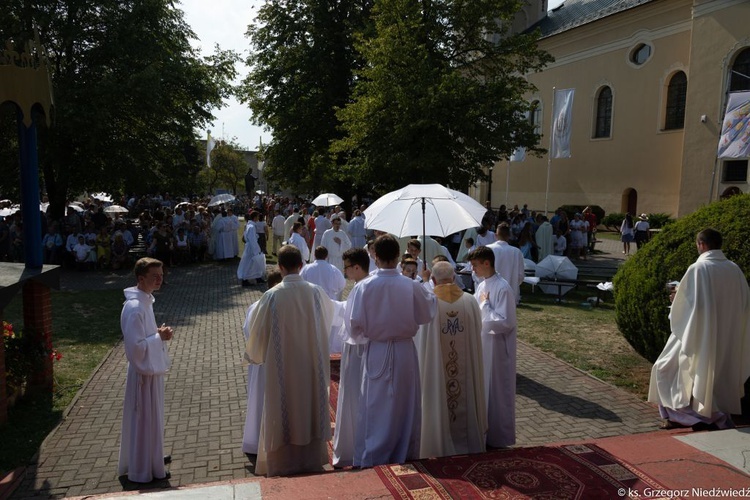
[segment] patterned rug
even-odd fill
[[[340,354],[337,358],[331,355],[330,368],[330,376],[329,405],[331,421],[331,434],[333,437],[335,422],[340,375]],[[329,463],[332,463],[333,453],[332,440],[328,440],[328,445]]]
[[[631,490],[643,492],[645,488],[665,489],[655,481],[633,466],[623,462],[595,445],[586,444],[555,447],[534,447],[492,451],[487,453],[417,461],[401,465],[379,466],[375,468],[378,475],[395,498],[410,499],[434,498],[439,499],[598,499],[622,498]]]

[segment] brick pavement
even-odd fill
[[[157,293],[155,307],[157,323],[165,322],[175,327],[175,337],[171,343],[172,369],[166,379],[165,424],[165,447],[172,457],[170,487],[252,477],[247,459],[240,449],[246,400],[246,375],[240,359],[243,346],[241,328],[246,307],[261,296],[261,287],[242,288],[236,281],[236,262],[173,269],[168,276],[169,284]],[[61,424],[47,438],[13,498],[46,498],[119,492],[131,486],[121,483],[116,474],[126,365],[123,347],[120,343],[113,349],[77,396]],[[536,349],[521,343],[518,352],[517,426],[519,446],[631,434],[653,430],[658,417],[654,409],[634,396],[594,378]],[[131,285],[130,273],[65,273],[62,277],[62,289],[120,289]]]

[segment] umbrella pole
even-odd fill
[[[422,243],[423,259],[423,270],[427,269],[426,254],[426,224],[425,220],[426,214],[425,216],[426,210],[426,202],[423,196],[421,201],[422,205],[423,223],[423,231],[422,235],[423,237]]]

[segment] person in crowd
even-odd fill
[[[744,396],[744,385],[750,374],[750,290],[744,273],[736,264],[726,258],[722,250],[723,237],[719,231],[708,228],[698,233],[695,241],[699,257],[688,269],[671,297],[672,303],[669,317],[671,332],[664,349],[652,367],[648,400],[659,405],[663,428],[692,426],[694,430],[711,429],[726,429],[734,427],[731,414],[742,414],[741,400]]]
[[[534,236],[532,233],[532,224],[527,223],[523,227],[519,235],[518,243],[518,247],[521,252],[524,259],[528,259],[536,262],[538,255],[538,247]]]
[[[243,433],[242,452],[249,455],[257,455],[259,442],[264,403],[266,377],[264,364],[249,364],[247,368],[247,395],[246,418]],[[254,311],[260,301],[256,301],[249,306],[243,326],[245,344],[249,340],[250,332],[250,322]],[[268,274],[267,283],[268,290],[272,289],[282,281],[282,275],[277,269]]]
[[[421,402],[417,355],[413,339],[420,325],[430,322],[436,313],[436,298],[419,283],[401,276],[396,269],[400,252],[399,243],[392,235],[378,236],[374,244],[378,269],[372,277],[359,283],[350,294],[352,305],[350,320],[351,337],[357,343],[367,341],[363,359],[363,376],[356,428],[354,466],[365,467],[391,463],[401,463],[418,457],[420,448]]]
[[[302,235],[304,227],[303,223],[298,221],[293,225],[292,230],[291,236],[288,241],[288,244],[293,246],[297,248],[300,252],[302,256],[304,262],[308,262],[310,257],[309,249],[307,243]]]
[[[256,233],[256,222],[260,216],[259,212],[254,211],[250,213],[242,238],[245,245],[241,259],[238,266],[237,275],[243,286],[250,286],[260,282],[264,282],[264,277],[266,270],[265,254],[263,254],[259,245],[259,239]]]
[[[285,234],[285,219],[278,211],[274,211],[275,214],[272,220],[271,224],[273,235],[272,251],[273,255],[277,255],[278,249],[282,246],[282,242],[291,236],[289,233],[289,235]]]
[[[314,238],[312,248],[316,247],[322,244],[322,238],[325,232],[333,227],[332,221],[327,217],[327,211],[324,206],[318,210],[319,214],[314,220]],[[329,251],[330,254],[330,248]]]
[[[353,248],[363,248],[366,243],[366,235],[365,222],[359,209],[354,211],[354,216],[348,225],[347,232],[350,238]]]
[[[487,416],[485,397],[481,333],[482,329],[482,318],[480,309],[474,297],[465,293],[456,285],[454,269],[448,262],[437,262],[433,265],[431,278],[437,300],[437,313],[430,323],[422,326],[415,338],[418,357],[422,390],[422,413],[420,457],[425,458],[484,452],[486,448]]]
[[[634,226],[632,216],[627,212],[625,218],[623,221],[620,228],[621,240],[623,244],[623,254],[630,255],[630,245],[634,240]]]
[[[121,440],[118,469],[118,476],[126,475],[131,482],[143,483],[170,478],[169,472],[164,467],[172,458],[164,455],[164,377],[170,367],[170,360],[165,343],[173,338],[174,330],[165,324],[158,328],[153,311],[154,292],[159,290],[163,281],[162,262],[149,258],[142,258],[137,261],[134,270],[138,285],[124,290],[126,300],[121,315],[121,324],[128,366],[123,409]]]
[[[328,262],[328,250],[322,245],[315,249],[315,261],[303,267],[300,276],[307,281],[317,285],[323,288],[330,299],[335,300],[340,300],[343,291],[346,285],[346,279],[342,271]]]
[[[360,388],[362,380],[362,360],[364,355],[365,345],[352,339],[350,322],[352,301],[347,300],[344,305],[344,322],[341,327],[340,336],[343,342],[340,366],[340,381],[336,412],[336,423],[332,441],[333,455],[332,465],[336,468],[353,465],[357,416],[360,397]],[[346,251],[343,256],[345,277],[355,282],[355,286],[369,276],[369,256],[364,248],[356,247]]]
[[[222,232],[222,237],[224,240],[224,247],[227,252],[227,258],[233,259],[239,255],[239,239],[238,235],[239,225],[239,220],[231,208],[228,208],[226,212],[227,214],[224,221],[225,225],[224,229]]]
[[[554,254],[554,235],[552,226],[544,215],[538,213],[536,221],[537,220],[538,227],[535,233],[535,239],[539,249],[538,262],[540,262],[549,255]]]
[[[288,241],[289,237],[290,238],[294,223],[298,221],[299,217],[300,217],[299,208],[295,206],[293,210],[292,214],[287,217],[284,223],[284,238]]]
[[[487,446],[495,448],[509,447],[515,444],[515,414],[517,327],[515,293],[507,281],[497,274],[494,260],[496,255],[494,251],[487,247],[479,247],[468,256],[475,273],[484,280],[478,285],[474,296],[481,310],[482,326],[482,343],[485,391],[488,416]]]
[[[185,231],[184,227],[179,227],[176,231],[177,234],[174,237],[173,245],[174,251],[174,261],[176,265],[188,263],[190,260],[190,251],[189,238]]]
[[[111,250],[111,239],[107,225],[99,227],[98,235],[96,235],[97,260],[97,264],[100,269],[106,269],[109,265]]]
[[[636,244],[637,249],[640,249],[642,245],[643,245],[650,240],[650,226],[648,220],[648,214],[643,213],[639,216],[639,220],[635,223],[634,228],[634,240]]]
[[[266,364],[265,395],[255,471],[257,475],[272,476],[321,471],[328,462],[327,442],[330,438],[331,426],[328,395],[330,376],[330,365],[328,351],[328,338],[334,314],[334,305],[321,288],[303,280],[298,274],[303,265],[302,255],[296,247],[287,244],[278,251],[278,266],[283,279],[282,283],[264,293],[250,320],[249,337],[246,347],[246,360],[252,364]]]
[[[516,305],[521,299],[520,286],[525,276],[524,259],[523,255],[519,249],[509,244],[510,234],[510,227],[504,223],[499,225],[496,232],[497,242],[487,246],[495,253],[494,262],[496,273],[508,282],[516,297]]]
[[[111,246],[111,266],[112,270],[118,270],[124,268],[128,263],[128,247],[124,240],[122,232],[117,231],[114,236],[114,239]]]
[[[262,252],[265,256],[267,253],[267,226],[266,222],[265,217],[261,212],[258,212],[258,219],[254,222],[256,229],[256,233],[258,236],[258,243]]]
[[[566,252],[567,245],[567,241],[563,234],[559,230],[556,230],[553,242],[554,244],[554,255],[559,256],[564,256]]]
[[[199,224],[193,224],[190,232],[188,236],[189,248],[190,249],[191,261],[196,262],[203,262],[208,249],[208,244],[207,237],[204,231],[202,231]]]
[[[586,243],[587,243],[587,253],[592,254],[594,250],[594,248],[596,241],[596,233],[598,224],[598,220],[596,216],[591,208],[587,206],[583,212],[583,218],[588,224]]]
[[[95,250],[90,245],[86,244],[85,239],[83,235],[78,235],[78,241],[73,250],[74,253],[76,266],[79,271],[83,271],[92,268],[94,264],[90,258],[92,250]]]
[[[62,257],[64,250],[63,240],[58,230],[57,224],[50,224],[47,233],[42,240],[43,256],[43,260],[45,264],[60,264],[62,261]]]
[[[587,225],[581,213],[575,213],[573,221],[570,222],[571,240],[571,249],[570,253],[571,257],[586,259],[586,243]]]
[[[343,270],[343,261],[342,256],[345,251],[353,246],[346,232],[341,228],[342,224],[340,217],[336,215],[331,221],[332,227],[323,234],[320,245],[325,247],[328,251],[328,262],[339,270]]]

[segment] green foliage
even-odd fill
[[[604,209],[597,205],[564,205],[560,207],[567,215],[569,220],[572,220],[575,213],[583,213],[583,210],[588,206],[596,217],[596,220],[601,224],[605,217],[605,213]]]
[[[351,101],[337,113],[347,136],[333,143],[332,152],[346,157],[346,172],[356,183],[374,186],[375,191],[386,191],[411,183],[437,182],[461,188],[485,177],[487,168],[521,145],[538,154],[538,138],[526,116],[530,106],[522,96],[534,89],[522,75],[541,69],[552,58],[536,47],[537,34],[512,34],[509,27],[520,4],[504,0],[444,1],[376,0],[372,12],[375,28],[374,37],[360,37],[356,46],[366,63],[359,72]],[[498,33],[495,40],[487,33]]]
[[[233,194],[237,195],[239,186],[244,186],[244,179],[249,167],[244,156],[240,151],[240,147],[236,142],[232,141],[227,142],[221,141],[211,153],[211,168],[205,168],[204,170],[213,171],[205,174],[215,181],[209,187],[209,192],[213,193],[216,183],[228,188]]]
[[[608,229],[612,231],[619,231],[621,225],[625,218],[625,213],[613,212],[600,219],[600,224],[605,226]]]
[[[211,120],[211,108],[219,106],[231,89],[230,81],[235,77],[235,54],[217,49],[214,55],[202,59],[190,45],[190,40],[195,37],[174,2],[167,0],[89,2],[84,0],[26,2],[19,0],[9,0],[0,14],[0,32],[19,43],[32,38],[31,24],[39,27],[40,38],[48,53],[55,103],[54,127],[39,129],[39,157],[45,183],[56,215],[61,216],[68,193],[83,190],[142,191],[177,187],[189,191],[201,164],[193,130]]]
[[[727,257],[738,265],[746,274],[750,276],[750,252],[746,243],[750,240],[750,195],[741,195],[709,205],[667,226],[623,265],[614,280],[616,307],[616,319],[619,329],[631,345],[647,359],[654,361],[663,348],[670,333],[668,314],[669,299],[666,284],[671,281],[680,280],[689,266],[695,261],[698,256],[695,241],[697,233],[709,226],[721,232],[724,238],[723,250]]]
[[[675,219],[671,218],[670,214],[664,213],[652,213],[648,215],[648,221],[650,229],[657,229],[662,228],[667,225],[675,222]]]

